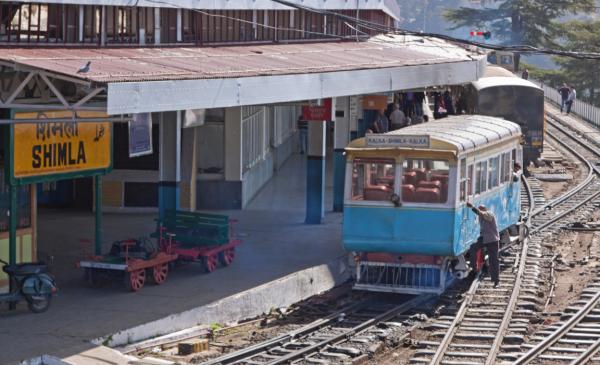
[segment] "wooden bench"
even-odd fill
[[[222,245],[230,242],[230,221],[228,216],[222,215],[175,210],[167,210],[163,220],[158,220],[157,230],[151,236],[156,238],[160,238],[161,232],[173,234],[173,239],[176,243],[194,246],[207,246]]]

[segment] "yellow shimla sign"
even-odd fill
[[[106,173],[111,167],[112,154],[111,149],[111,122],[79,122],[75,119],[71,121],[65,121],[30,123],[14,123],[12,131],[12,175],[14,179],[34,181],[39,177],[43,180],[51,177],[66,178],[72,175],[84,176],[99,173],[101,169]],[[21,112],[15,113],[13,119],[72,119],[73,115],[71,111],[45,111],[43,112]],[[77,112],[77,118],[107,118],[106,113],[92,112]]]

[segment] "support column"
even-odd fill
[[[94,178],[95,186],[95,255],[102,255],[102,176],[97,174]]]
[[[306,215],[305,224],[321,224],[324,217],[325,178],[326,132],[326,121],[308,121],[308,140],[307,163],[307,177],[306,200]]]
[[[344,191],[346,160],[344,152],[344,148],[348,145],[350,133],[349,112],[350,97],[342,97],[336,99],[336,111],[334,129],[334,150],[333,163],[334,167],[333,186],[333,212],[342,212],[343,210]]]
[[[163,219],[166,210],[174,210],[179,209],[180,195],[180,184],[181,130],[181,112],[177,111],[160,113],[159,148],[159,219]]]
[[[154,44],[156,45],[160,45],[161,43],[161,12],[160,14],[161,8],[154,8]]]
[[[242,107],[232,107],[225,110],[225,126],[224,135],[225,149],[224,153],[225,173],[225,181],[223,188],[227,193],[219,199],[218,205],[230,209],[243,209],[245,204],[244,188],[243,183],[243,137],[243,118]]]
[[[232,107],[225,110],[225,181],[242,181],[242,107]]]
[[[362,115],[361,101],[359,96],[350,96],[349,99],[349,120],[350,140],[354,140],[354,139],[358,138],[358,121],[359,115]]]
[[[17,228],[17,186],[10,184],[10,206],[9,229],[9,265],[15,265],[17,262],[17,243],[16,245],[17,238],[16,234]],[[9,302],[9,310],[16,310],[16,302]],[[14,291],[12,280],[9,283],[9,293]]]

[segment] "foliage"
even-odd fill
[[[574,86],[578,93],[578,98],[586,100],[595,105],[600,105],[600,62],[597,60],[586,60],[562,57],[556,57],[555,62],[560,65],[566,83]],[[562,41],[566,49],[582,52],[600,52],[600,22],[586,22],[572,21],[562,25]]]
[[[536,46],[547,46],[554,45],[554,39],[561,29],[560,23],[556,21],[561,17],[569,14],[573,14],[583,11],[592,11],[595,5],[593,0],[548,1],[544,0],[491,0],[484,2],[481,8],[463,7],[447,10],[444,17],[454,24],[452,29],[467,26],[480,30],[489,30],[492,34],[492,38],[500,43],[516,45],[521,44]]]

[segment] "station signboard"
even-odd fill
[[[416,148],[424,148],[426,149],[430,147],[430,140],[429,136],[417,135],[396,135],[368,134],[365,136],[366,146],[369,147],[393,147]]]
[[[322,105],[311,104],[309,105],[304,105],[302,109],[302,115],[304,120],[311,121],[331,121],[333,113],[332,112],[332,99],[328,98],[323,100]]]
[[[77,117],[73,119],[73,111],[44,111],[42,112],[15,112],[12,119],[16,122],[11,124],[8,136],[9,167],[10,171],[7,175],[10,184],[17,185],[104,174],[110,171],[112,167],[112,127],[110,122],[82,122],[77,118],[91,118],[98,119],[107,118],[107,114],[100,112],[77,112]],[[27,122],[18,122],[19,119],[27,119]],[[48,121],[44,119],[55,119],[61,121]],[[37,119],[41,122],[28,122]]]

